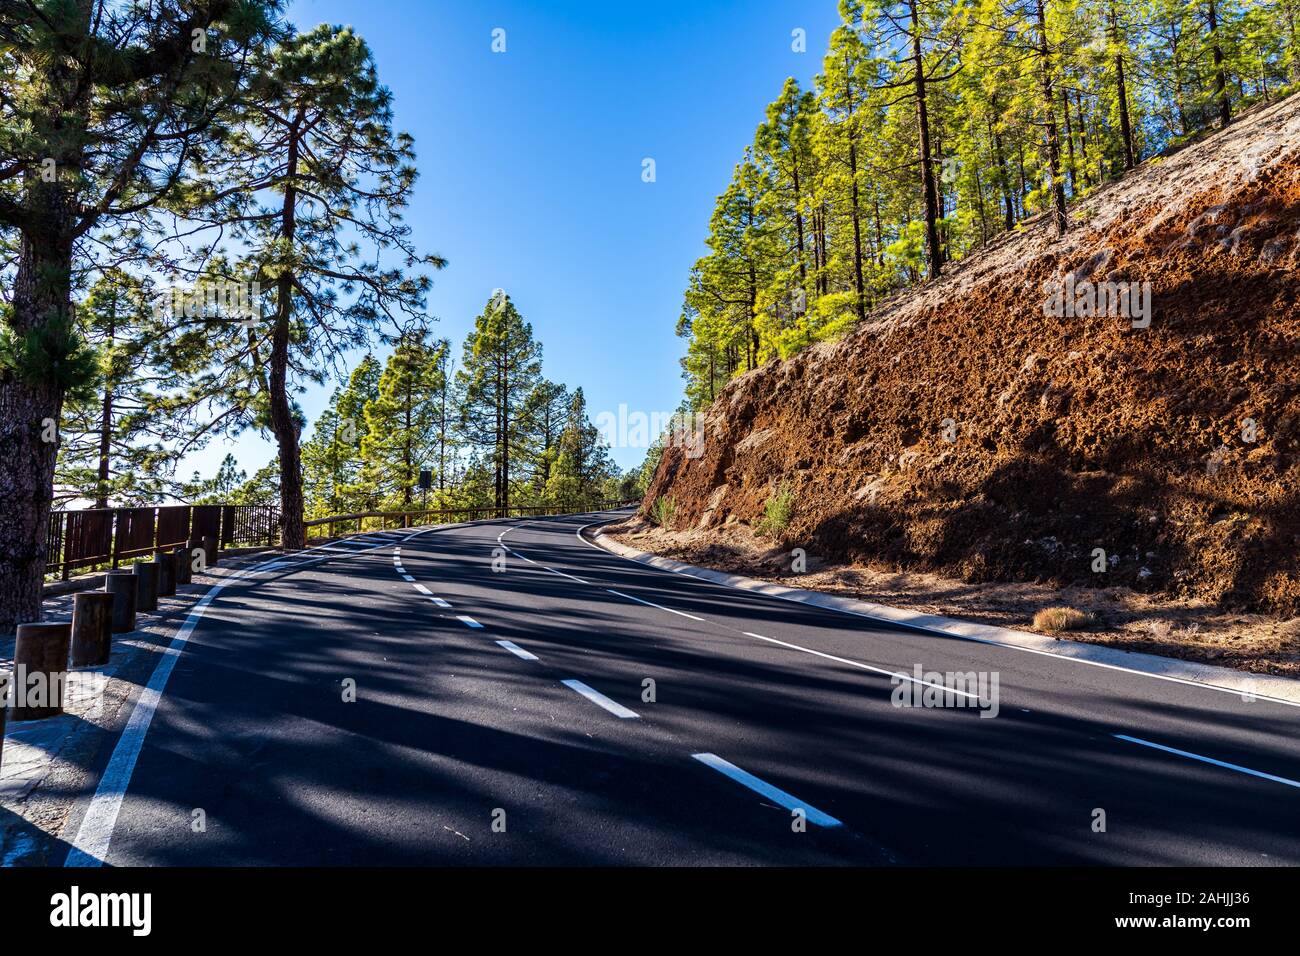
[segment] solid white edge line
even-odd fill
[[[585,585],[590,583],[574,575],[551,568],[543,566],[543,570],[575,581]]]
[[[1223,768],[1297,788],[1300,788],[1300,781],[1297,781],[1208,757],[1122,734],[1112,734],[1115,738]]]
[[[607,592],[639,603],[672,613],[697,621],[704,622],[704,619],[688,613],[659,605],[613,589],[605,588]]]
[[[95,867],[103,865],[107,857],[116,824],[139,754],[171,673],[182,651],[207,609],[224,588],[278,564],[284,556],[234,572],[228,577],[214,583],[192,608],[170,643],[161,653],[161,657],[136,701],[83,817],[65,859],[64,867]],[[415,532],[406,538],[439,530],[434,527]],[[365,550],[372,551],[387,547],[386,543]]]
[[[471,628],[482,628],[483,625],[467,615],[457,615],[457,619],[461,621]]]
[[[498,640],[494,642],[516,656],[524,660],[535,661],[539,659],[537,656],[508,640]]]
[[[691,755],[694,759],[791,811],[798,810],[803,811],[808,822],[826,828],[839,827],[843,825],[841,821],[799,800],[792,795],[740,768],[713,753],[698,753]]]
[[[945,685],[919,679],[903,672],[895,671],[832,655],[809,648],[750,632],[741,632],[747,636],[830,660],[895,678],[943,690],[948,693],[969,698],[976,701],[980,699],[978,695],[950,688]]]
[[[761,597],[825,611],[859,617],[881,625],[897,627],[911,632],[939,636],[1043,656],[1048,658],[1123,672],[1137,676],[1176,683],[1206,690],[1229,694],[1239,698],[1244,697],[1242,690],[1189,679],[1160,674],[1019,645],[991,639],[943,631],[936,628],[893,621],[862,612],[828,605],[815,605],[790,597],[742,588],[732,584],[708,580],[681,570],[667,569],[643,563],[603,547],[583,536],[581,531],[611,522],[601,521],[581,526],[575,532],[575,536],[590,548],[652,570],[688,578],[707,585],[734,590]],[[1254,693],[1251,699],[1300,708],[1300,702]]]
[[[639,714],[627,708],[581,681],[576,679],[565,679],[560,682],[602,708],[620,718],[624,719],[639,718]]]
[[[225,587],[263,566],[258,565],[235,573],[211,586],[190,611],[182,625],[162,654],[146,685],[141,691],[84,815],[65,859],[64,867],[99,867],[105,863],[119,812],[144,740],[162,697],[163,691],[184,647],[206,610]]]

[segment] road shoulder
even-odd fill
[[[579,532],[587,541],[623,558],[661,570],[780,599],[838,611],[923,632],[1062,657],[1104,667],[1114,667],[1167,679],[1184,681],[1242,695],[1300,704],[1300,680],[1245,672],[1217,666],[1061,639],[935,614],[882,605],[858,599],[791,587],[741,575],[696,566],[639,550],[616,540],[593,524]]]

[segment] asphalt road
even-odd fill
[[[602,515],[555,519],[512,520],[369,538],[283,562],[239,580],[214,597],[175,656],[162,696],[141,695],[152,722],[126,730],[96,796],[78,800],[67,833],[80,833],[70,861],[122,865],[697,865],[1300,864],[1300,708],[1042,654],[914,632],[652,569],[607,553],[576,534]],[[971,706],[895,706],[896,686],[934,691],[909,679],[918,663],[924,671],[997,674],[997,716],[980,717],[992,701],[948,695]]]

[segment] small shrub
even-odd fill
[[[1057,633],[1082,629],[1090,622],[1091,618],[1087,613],[1068,607],[1053,607],[1040,610],[1035,615],[1033,621],[1034,630],[1050,633]]]
[[[675,503],[671,497],[661,496],[655,500],[650,510],[650,518],[658,526],[667,530],[672,530],[676,509]]]
[[[781,536],[789,526],[793,514],[794,494],[788,482],[782,481],[775,494],[766,501],[764,507],[764,515],[757,524],[756,531],[760,534],[776,538]]]

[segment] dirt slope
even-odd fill
[[[646,498],[672,497],[679,528],[715,529],[723,541],[727,524],[756,522],[767,500],[784,481],[794,493],[794,514],[783,543],[824,559],[866,562],[877,568],[932,571],[974,582],[995,580],[1126,587],[1262,611],[1300,614],[1300,142],[1300,96],[1242,116],[1232,127],[1172,156],[1151,160],[1072,210],[1072,230],[1058,241],[1041,218],[955,266],[941,280],[887,302],[847,337],[757,369],[731,383],[707,415],[703,455],[691,458],[682,447],[668,448]],[[1062,317],[1044,315],[1045,282],[1151,282],[1151,326],[1135,329],[1128,316]],[[1092,571],[1096,548],[1105,549],[1107,572]]]

